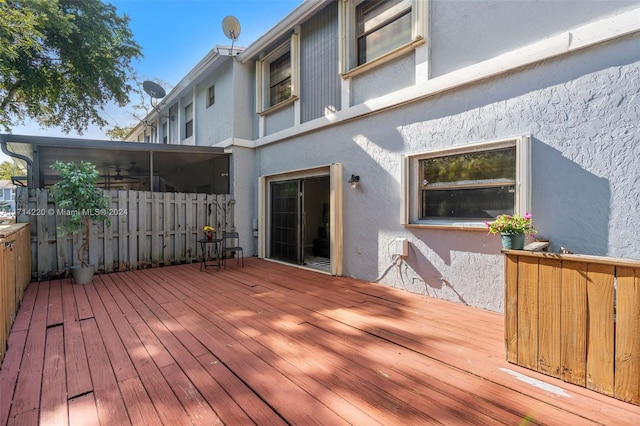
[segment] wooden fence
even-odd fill
[[[31,260],[29,242],[29,226],[25,224],[15,224],[6,226],[0,226],[0,363],[2,363],[7,347],[7,339],[17,312],[23,298],[24,290],[31,279]]]
[[[205,225],[214,226],[218,233],[224,230],[234,230],[234,201],[230,195],[143,192],[139,191],[107,191],[110,203],[111,226],[101,222],[94,224],[90,237],[89,254],[89,263],[95,265],[99,272],[108,272],[139,269],[174,264],[194,262],[201,257],[196,241],[204,236],[202,229]],[[58,276],[69,267],[80,263],[77,257],[77,249],[83,242],[83,236],[75,235],[58,236],[57,228],[65,218],[65,212],[57,209],[47,190],[18,188],[17,195],[17,221],[21,223],[28,222],[31,226],[32,275],[40,280]]]
[[[508,361],[640,406],[640,261],[581,255],[566,255],[505,250],[505,341]]]

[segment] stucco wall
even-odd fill
[[[639,6],[637,0],[626,1],[614,0],[603,1],[565,0],[530,0],[508,1],[482,0],[431,0],[430,8],[431,76],[435,77],[515,49],[520,46],[567,31],[596,19],[601,19]]]
[[[229,60],[226,63],[216,70],[214,75],[210,77],[203,83],[197,86],[196,102],[194,103],[195,111],[195,127],[194,131],[197,138],[196,145],[211,146],[232,136],[233,132],[234,104],[236,96],[234,92],[233,78],[232,71],[233,61]],[[215,85],[215,103],[207,108],[208,94],[208,90],[211,85]]]
[[[290,127],[294,126],[294,108],[293,104],[289,104],[265,115],[265,122],[264,131],[265,135],[269,135]]]
[[[383,283],[432,296],[496,311],[503,311],[503,259],[498,238],[481,231],[467,231],[406,228],[400,225],[400,181],[401,155],[524,134],[532,134],[533,216],[541,236],[552,239],[554,249],[562,245],[575,252],[639,259],[640,217],[637,213],[639,200],[640,140],[637,128],[640,116],[640,36],[621,39],[470,86],[438,95],[422,101],[261,148],[258,157],[259,175],[338,162],[344,163],[344,175],[360,174],[362,184],[355,191],[344,182],[344,274],[368,280],[380,278]],[[398,237],[407,237],[410,242],[410,255],[401,267],[392,267],[388,244]]]
[[[362,103],[370,99],[378,97],[415,84],[415,60],[414,53],[413,52],[367,72],[352,78],[352,97],[351,104],[354,105]]]
[[[255,209],[255,199],[257,196],[257,184],[258,176],[254,166],[256,162],[256,151],[250,148],[234,147],[233,152],[230,158],[230,175],[233,176],[232,184],[230,191],[235,200],[234,213],[234,224],[240,236],[240,244],[243,248],[244,256],[252,256],[257,255],[257,238],[253,237],[252,220],[257,218],[257,209]]]

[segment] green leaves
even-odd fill
[[[131,61],[142,56],[140,47],[133,39],[133,35],[128,26],[129,17],[117,15],[115,7],[97,0],[0,0],[0,124],[9,132],[12,125],[22,122],[28,116],[44,126],[59,126],[66,132],[75,130],[81,133],[92,123],[103,127],[106,123],[99,113],[111,101],[121,106],[128,104],[131,86],[127,83],[133,73]]]
[[[527,213],[523,216],[516,214],[511,215],[505,214],[497,216],[496,220],[492,222],[484,222],[490,233],[495,234],[499,233],[504,234],[522,234],[531,235],[537,233],[537,230],[534,228],[531,214]]]
[[[109,202],[106,194],[96,186],[100,174],[92,163],[87,162],[73,163],[65,163],[58,161],[50,167],[59,172],[59,180],[50,188],[50,192],[56,203],[56,214],[65,216],[65,220],[59,228],[61,235],[79,232],[85,230],[86,238],[78,253],[78,257],[84,266],[86,261],[91,226],[91,222],[103,221],[110,226],[110,219],[108,215],[109,207]]]

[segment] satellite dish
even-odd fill
[[[238,20],[233,16],[226,16],[223,20],[222,24],[222,28],[225,36],[234,42],[237,40],[240,34],[241,30],[240,24]]]
[[[233,56],[233,47],[234,43],[238,38],[241,32],[240,22],[233,16],[226,16],[223,20],[222,24],[222,28],[225,35],[228,38],[232,41],[230,51]]]
[[[160,99],[166,96],[165,90],[157,83],[153,81],[148,80],[143,82],[143,89],[151,98]]]

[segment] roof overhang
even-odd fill
[[[244,49],[241,53],[237,55],[237,59],[241,63],[252,60],[257,56],[265,49],[296,26],[306,21],[311,16],[334,0],[316,0],[310,1],[308,0],[303,2],[288,15],[248,47]]]

